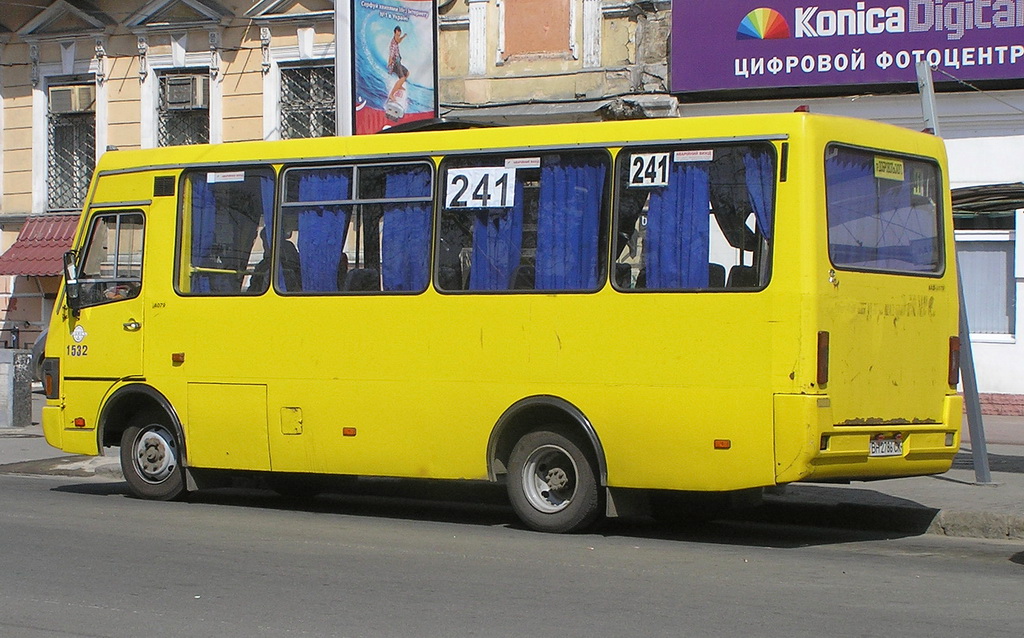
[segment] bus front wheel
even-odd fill
[[[144,415],[135,419],[124,432],[121,439],[120,456],[122,472],[133,496],[155,500],[174,500],[185,493],[184,477],[180,462],[180,448],[172,428],[153,415]]]
[[[579,531],[591,525],[599,517],[601,501],[594,464],[577,441],[560,433],[551,431],[534,431],[522,437],[514,447],[510,456],[507,487],[510,500],[519,518],[528,526],[539,531],[560,533]]]

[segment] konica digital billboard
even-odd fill
[[[688,92],[905,83],[916,82],[916,61],[926,60],[937,69],[935,81],[1024,79],[1024,0],[822,0],[812,3],[789,0],[724,0],[716,3],[703,0],[673,0],[671,88],[674,93]]]

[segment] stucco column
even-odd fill
[[[485,75],[487,67],[487,26],[486,17],[489,0],[468,0],[469,8],[469,75]]]
[[[583,68],[595,68],[601,66],[601,46],[602,24],[601,0],[583,0]]]

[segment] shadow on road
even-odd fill
[[[990,470],[995,472],[1024,473],[1024,456],[1004,455],[989,453],[988,457]],[[974,466],[971,452],[968,448],[966,451],[962,450],[954,457],[952,469],[974,470]]]
[[[646,517],[609,519],[592,531],[603,536],[775,548],[790,548],[889,539],[919,535],[927,528],[936,511],[921,507],[918,519],[894,530],[883,506],[827,505],[829,487],[801,486],[802,495],[787,495],[785,499],[768,497],[762,506],[730,511],[720,518],[701,522],[659,522]],[[204,490],[189,494],[186,504],[197,506],[207,505],[316,513],[335,516],[377,518],[506,528],[525,531],[508,502],[503,486],[463,481],[422,481],[395,479],[362,479],[345,481],[343,490],[333,490],[314,497],[300,498],[279,495],[250,478],[226,488]],[[54,487],[55,491],[102,497],[127,497],[127,486],[122,482],[89,482]],[[875,499],[881,495],[864,489]]]

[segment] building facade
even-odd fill
[[[809,46],[846,30],[891,37],[892,68],[917,52],[899,48],[899,29],[928,28],[952,44],[937,50],[944,81],[936,105],[950,157],[950,179],[954,188],[1024,183],[1024,47],[966,46],[977,33],[1009,34],[1019,42],[1024,29],[1024,2],[978,3],[968,22],[958,2],[933,10],[916,1],[906,5],[828,10],[797,7],[784,38],[769,9],[754,1],[740,11],[728,38],[705,42],[704,25],[734,18],[704,15],[721,3],[674,3],[669,0],[436,0],[439,114],[447,119],[512,124],[778,111],[809,105],[810,110],[884,121],[914,129],[924,128],[921,100],[913,84],[878,80],[845,86],[820,76],[824,57],[814,57],[814,74],[806,69],[807,56],[749,52],[753,46]],[[106,150],[335,135],[334,3],[329,0],[149,0],[36,0],[0,4],[0,263],[0,342],[24,347],[36,340],[55,299],[69,219],[79,211],[96,159]],[[957,235],[980,386],[993,410],[1024,412],[1024,342],[1016,337],[1024,315],[1016,301],[1024,291],[1024,247],[1015,230],[1024,212],[1008,199],[1002,211],[958,216]],[[949,80],[969,62],[999,65],[998,77],[982,86]],[[720,85],[689,92],[684,71],[694,69],[714,83],[713,58],[732,65]],[[779,91],[767,84],[747,91],[736,82],[760,70],[767,80],[776,58],[780,76],[790,73],[792,80]],[[854,42],[865,73],[885,66],[882,53],[866,53]],[[852,60],[831,52],[827,69]],[[946,64],[952,46],[957,45],[957,69]]]

